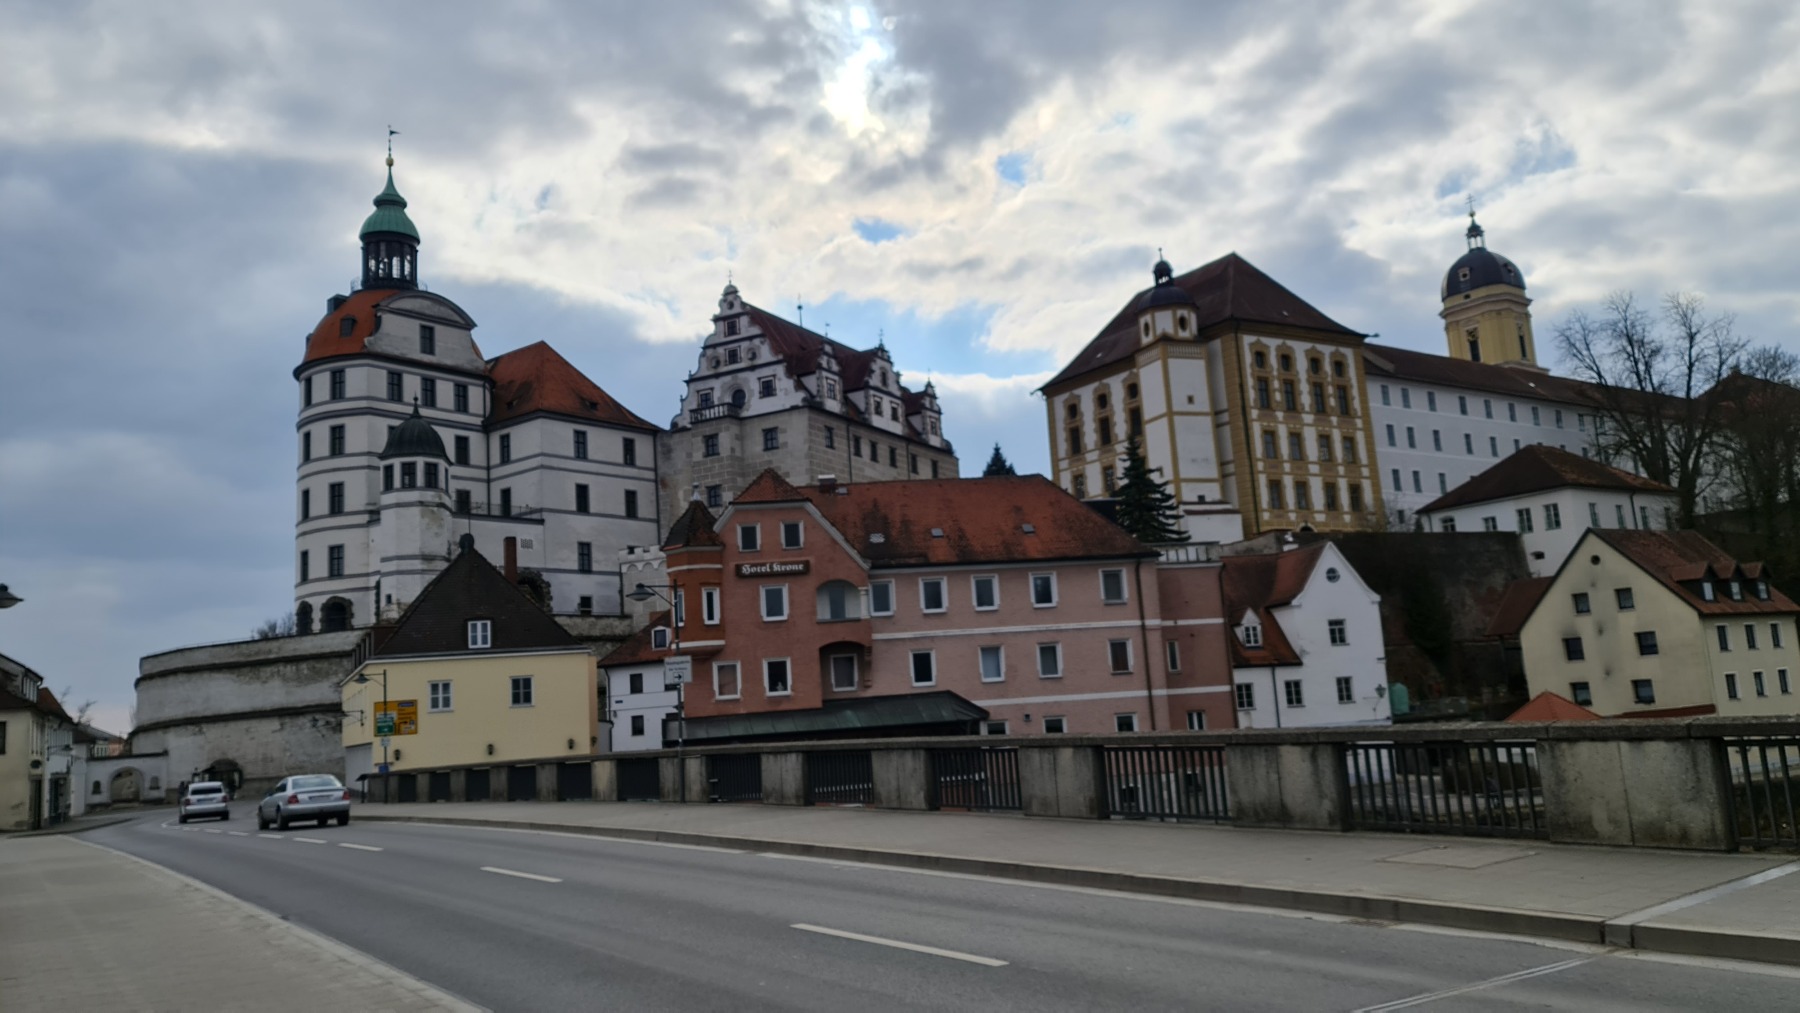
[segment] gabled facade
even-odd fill
[[[0,831],[34,830],[56,823],[79,811],[79,782],[72,779],[75,724],[36,671],[0,654]]]
[[[746,302],[735,285],[725,287],[695,368],[689,375],[680,408],[662,441],[664,527],[694,498],[716,511],[766,468],[802,485],[829,474],[844,482],[953,478],[959,473],[954,450],[944,434],[941,408],[931,383],[916,391],[904,385],[885,344],[860,351]]]
[[[1530,693],[1554,692],[1605,717],[1793,714],[1800,710],[1792,683],[1800,673],[1800,630],[1795,629],[1800,607],[1774,586],[1762,564],[1737,562],[1695,532],[1594,529],[1586,531],[1559,570],[1537,592],[1518,633]]]
[[[1274,728],[1387,723],[1390,719],[1379,596],[1372,592],[1334,544],[1322,541],[1280,552],[1223,557],[1224,612],[1229,626],[1236,724],[1240,727]]]
[[[1554,574],[1587,528],[1665,530],[1672,525],[1677,504],[1675,491],[1668,486],[1548,445],[1529,445],[1419,510],[1417,517],[1425,530],[1443,532],[1502,531],[1519,533],[1533,577]]]
[[[1230,542],[1268,530],[1348,530],[1373,526],[1381,515],[1364,381],[1363,336],[1335,322],[1234,253],[1178,277],[1166,262],[1157,262],[1153,286],[1137,294],[1062,371],[1044,387],[1054,481],[1078,499],[1111,495],[1128,438],[1140,435],[1147,463],[1180,501],[1185,529],[1198,542]]]
[[[418,287],[417,236],[389,170],[388,185],[363,229],[364,275],[360,290],[327,300],[327,312],[306,339],[303,361],[293,372],[299,387],[295,608],[300,629],[340,630],[393,620],[452,558],[459,535],[470,533],[490,548],[509,536],[517,537],[521,561],[545,579],[557,612],[616,614],[621,610],[614,560],[625,545],[650,543],[657,535],[656,426],[634,415],[541,341],[488,360],[473,341],[474,320],[451,300]],[[413,415],[432,431],[413,429],[399,446],[391,441]]]
[[[669,583],[674,584],[680,652],[693,658],[695,676],[686,696],[688,743],[755,737],[764,728],[792,734],[891,734],[900,729],[1025,734],[1092,733],[1230,726],[1229,678],[1217,608],[1218,564],[1199,557],[1163,575],[1157,554],[1039,477],[794,486],[770,470],[757,478],[710,527],[698,503],[664,544]],[[603,662],[617,702],[619,681],[661,655],[625,648]],[[1212,614],[1176,627],[1161,604],[1167,592]]]
[[[376,716],[382,702],[411,704],[400,713],[416,715],[416,728],[401,723],[389,740],[385,759],[393,773],[482,763],[500,767],[520,762],[586,756],[599,749],[599,683],[592,653],[473,547],[473,540],[465,536],[456,558],[427,585],[392,627],[371,631],[372,650],[339,683],[344,713],[342,736],[348,784],[379,771],[384,750],[376,735]]]

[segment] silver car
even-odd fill
[[[292,775],[278,783],[259,803],[257,817],[258,828],[265,830],[272,826],[285,831],[292,822],[316,821],[320,827],[335,819],[339,827],[349,823],[351,794],[334,775]]]
[[[230,817],[229,805],[230,797],[224,784],[216,781],[190,783],[178,803],[178,820],[185,825],[191,817],[214,816],[227,821]]]

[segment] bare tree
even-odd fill
[[[253,631],[253,639],[273,639],[297,635],[298,630],[297,621],[293,614],[289,613],[282,616],[266,620]]]
[[[1665,297],[1658,313],[1640,304],[1631,292],[1617,292],[1605,298],[1597,315],[1574,310],[1557,329],[1556,340],[1575,377],[1588,383],[1599,421],[1598,448],[1606,458],[1631,461],[1643,475],[1677,489],[1681,527],[1692,527],[1701,497],[1712,477],[1710,457],[1720,434],[1722,411],[1718,399],[1703,396],[1728,377],[1741,361],[1747,342],[1736,334],[1731,314],[1709,314],[1701,296],[1677,292]]]
[[[97,701],[90,699],[85,700],[78,704],[74,703],[74,685],[69,684],[57,695],[64,708],[75,724],[82,725],[86,724],[93,708],[97,705]]]
[[[1800,501],[1800,386],[1800,356],[1772,345],[1749,350],[1743,357],[1740,371],[1727,378],[1709,395],[1719,402],[1723,430],[1717,463],[1733,494],[1724,505],[1733,512],[1720,523],[1748,537],[1742,548],[1775,565],[1778,573],[1792,572],[1797,547],[1791,544],[1792,506]]]

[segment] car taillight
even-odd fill
[[[299,796],[291,794],[286,798],[286,803],[292,805],[299,804]]]
[[[342,800],[347,801],[351,801],[351,795],[349,791],[345,790],[342,794]]]

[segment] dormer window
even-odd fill
[[[1466,282],[1470,279],[1471,273],[1468,267],[1459,268],[1458,275],[1458,281]]]
[[[340,319],[339,332],[341,337],[350,337],[353,333],[355,326],[355,320],[354,316],[347,315]]]
[[[670,647],[670,630],[666,627],[659,626],[652,630],[651,647],[655,650],[664,650]]]
[[[1135,383],[1128,383],[1125,389],[1127,400],[1136,400],[1139,396],[1139,386]]]
[[[1095,400],[1097,410],[1105,410],[1109,404],[1109,399],[1107,393],[1101,392],[1096,394]]]
[[[1240,628],[1242,643],[1248,647],[1259,647],[1262,643],[1260,626],[1246,624]]]
[[[740,322],[736,319],[732,319],[725,322],[725,334],[728,336],[737,336],[740,332]]]
[[[1144,320],[1141,326],[1143,337],[1147,339],[1151,336],[1151,326],[1148,320]]]
[[[491,647],[491,620],[470,620],[467,624],[467,641],[469,649],[486,649]]]
[[[888,384],[889,380],[888,373],[886,369],[879,370],[880,382],[879,380],[880,386],[885,388]]]
[[[699,392],[699,408],[704,409],[712,407],[714,402],[714,395],[712,389],[706,389]]]
[[[1177,332],[1184,334],[1188,331],[1188,319],[1185,314],[1177,315]]]
[[[1742,586],[1740,581],[1732,580],[1729,584],[1729,589],[1730,597],[1735,601],[1742,601]]]
[[[1068,418],[1073,419],[1078,418],[1080,410],[1078,401],[1072,401],[1067,404],[1066,411]]]
[[[1759,579],[1756,583],[1756,595],[1758,599],[1768,601],[1770,597],[1769,588],[1767,582]]]
[[[1703,601],[1711,602],[1715,600],[1715,594],[1714,587],[1711,581],[1702,581],[1699,588]]]

